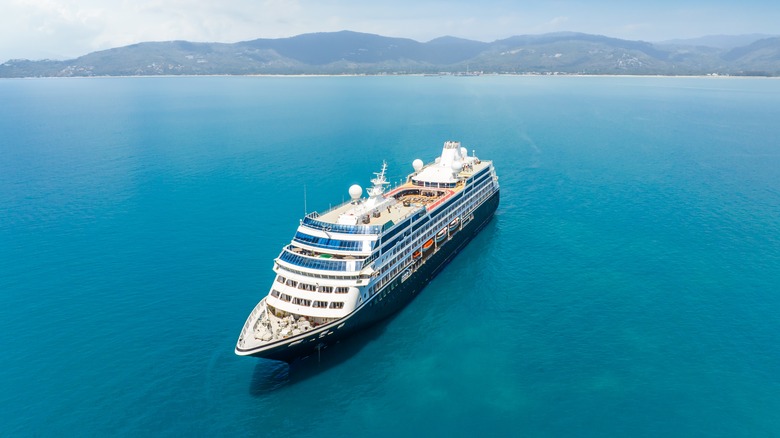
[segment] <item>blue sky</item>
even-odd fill
[[[446,35],[485,41],[491,41],[515,35],[565,31],[575,31],[628,39],[652,41],[720,34],[734,35],[754,33],[780,34],[780,1],[743,0],[738,2],[686,0],[643,2],[607,0],[578,1],[570,0],[526,1],[484,0],[394,0],[390,1],[352,0],[74,0],[0,0],[0,62],[14,58],[39,59],[43,58],[62,59],[76,57],[90,52],[144,41],[181,40],[219,42],[233,42],[264,37],[269,38],[284,37],[313,32],[351,30],[425,41]]]

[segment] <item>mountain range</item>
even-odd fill
[[[765,35],[717,36],[653,43],[620,39],[597,35],[570,32],[516,36],[491,42],[482,42],[446,36],[426,42],[348,31],[304,34],[288,38],[262,39],[233,43],[206,43],[182,41],[147,42],[95,52],[70,60],[9,60],[0,65],[0,77],[134,76],[139,75],[372,74],[400,74],[479,73],[534,74],[725,75],[780,76],[780,37]]]

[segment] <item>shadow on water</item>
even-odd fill
[[[250,383],[249,391],[251,395],[258,396],[272,392],[281,388],[287,385],[290,379],[290,374],[289,365],[284,362],[263,359],[259,359],[254,369]]]
[[[259,359],[255,366],[249,389],[251,396],[261,396],[291,385],[303,382],[343,363],[354,356],[367,345],[380,337],[387,327],[389,323],[399,313],[395,313],[387,318],[334,344],[328,345],[319,352],[315,352],[309,356],[297,360],[291,364],[278,361]],[[483,227],[490,231],[484,231],[476,236],[494,234],[499,228],[498,221],[495,216]]]
[[[322,348],[318,355],[316,351],[312,354],[297,360],[290,364],[283,362],[264,359],[258,359],[250,383],[249,393],[253,396],[261,396],[291,385],[303,382],[343,363],[352,358],[369,343],[374,341],[381,336],[392,318],[391,317],[342,340]]]

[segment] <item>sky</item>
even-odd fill
[[[0,0],[0,62],[10,59],[70,59],[95,51],[147,41],[186,40],[200,42],[234,42],[262,38],[289,37],[305,33],[347,30],[414,39],[422,42],[446,35],[488,42],[517,35],[565,31],[583,32],[633,40],[655,41],[711,35],[780,34],[780,1],[754,0],[659,0],[642,2],[631,0],[548,0],[542,1],[474,0],[113,0]]]

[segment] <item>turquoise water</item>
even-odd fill
[[[693,78],[487,77],[147,78],[0,80],[0,333],[0,435],[175,435],[342,436],[346,435],[517,436],[780,436],[780,133],[780,80]],[[321,210],[344,199],[351,184],[365,184],[385,159],[394,182],[409,173],[412,159],[433,160],[445,139],[459,140],[483,158],[494,159],[503,189],[497,217],[419,297],[392,320],[324,352],[322,359],[290,370],[284,364],[233,355],[233,346],[247,315],[272,283],[272,261],[291,237],[304,210],[304,185],[308,210]]]

